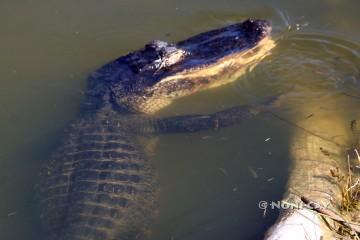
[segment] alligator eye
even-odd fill
[[[174,64],[182,60],[185,55],[186,57],[186,51],[185,51],[181,49],[174,49],[173,51],[166,55],[164,60],[167,62],[167,66],[173,65]]]

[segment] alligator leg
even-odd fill
[[[267,99],[261,103],[257,104],[237,106],[218,112],[211,114],[205,114],[189,115],[170,117],[155,120],[155,133],[181,133],[194,132],[206,130],[215,129],[232,126],[241,122],[245,120],[250,119],[262,112],[264,112],[271,108],[278,99],[278,96]]]

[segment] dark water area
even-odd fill
[[[272,22],[276,46],[271,55],[237,81],[222,87],[209,90],[181,99],[158,114],[167,115],[216,112],[235,105],[254,103],[266,97],[282,92],[289,93],[279,108],[274,111],[281,116],[313,131],[331,129],[331,126],[318,127],[322,119],[336,118],[345,124],[360,117],[359,103],[360,93],[360,18],[358,13],[360,2],[355,0],[285,1],[267,1],[263,0],[241,1],[230,0],[224,1],[203,0],[199,1],[115,1],[42,1],[15,1],[1,0],[0,6],[0,239],[25,240],[44,239],[37,214],[35,189],[40,169],[60,142],[64,128],[75,118],[84,93],[87,75],[106,62],[142,46],[153,39],[175,42],[198,33],[253,17],[267,19]],[[264,113],[251,120],[230,128],[187,134],[159,136],[152,157],[158,173],[161,187],[160,214],[153,227],[153,239],[164,240],[261,239],[267,228],[274,222],[278,213],[272,209],[265,213],[258,207],[259,200],[278,201],[284,193],[291,165],[288,151],[293,127],[270,114]]]

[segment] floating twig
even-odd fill
[[[311,207],[311,210],[315,211],[327,217],[328,217],[342,225],[350,229],[355,233],[360,234],[360,224],[354,223],[347,221],[340,216],[334,212],[328,209],[327,209],[320,204],[304,196],[301,197],[302,202],[303,202],[310,207]]]

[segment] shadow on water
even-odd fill
[[[198,1],[194,2],[158,0],[152,3],[144,1],[110,1],[101,5],[97,1],[61,2],[42,1],[38,3],[10,1],[1,3],[0,21],[6,23],[0,27],[3,38],[0,47],[0,73],[2,77],[0,98],[0,239],[27,240],[43,239],[37,213],[34,187],[40,168],[60,142],[63,130],[76,114],[82,95],[87,74],[102,64],[154,39],[176,41],[191,35],[253,16],[269,19],[273,22],[274,30],[278,45],[271,55],[250,72],[233,84],[217,89],[200,93],[177,102],[161,114],[168,115],[187,113],[206,113],[218,111],[234,105],[253,103],[265,97],[282,92],[289,92],[284,103],[274,112],[291,121],[316,132],[316,117],[331,117],[335,114],[343,115],[344,123],[359,118],[359,99],[351,96],[360,96],[359,89],[360,70],[358,14],[354,9],[360,5],[358,1],[341,2],[332,0],[308,1],[315,4],[305,4],[301,1],[275,1],[272,5],[263,0],[251,1]],[[153,157],[159,176],[161,187],[160,217],[154,225],[154,239],[193,240],[210,239],[261,239],[266,230],[276,218],[278,211],[268,209],[265,216],[258,206],[259,201],[279,201],[284,191],[291,164],[289,157],[289,140],[292,136],[293,126],[265,113],[232,128],[191,134],[159,136],[157,147]]]

